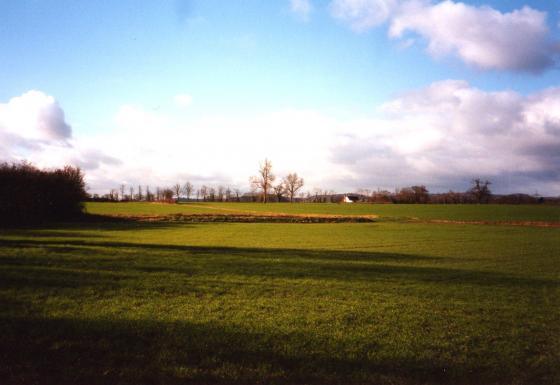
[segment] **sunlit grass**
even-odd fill
[[[431,205],[362,204],[282,203],[261,204],[263,203],[204,202],[172,204],[137,202],[125,203],[110,203],[88,202],[86,206],[86,211],[93,214],[110,215],[158,215],[181,214],[253,214],[258,213],[302,214],[353,215],[376,215],[383,219],[458,220],[509,221],[555,221],[560,222],[560,206],[538,205]]]

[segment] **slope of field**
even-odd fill
[[[458,225],[387,222],[364,224],[321,224],[223,223],[197,224],[131,221],[71,224],[37,228],[0,230],[0,384],[216,384],[560,384],[560,228]]]
[[[487,221],[494,222],[509,221],[513,222],[530,221],[560,222],[560,206],[536,205],[406,205],[355,204],[273,203],[268,204],[256,203],[226,203],[210,202],[171,204],[137,202],[129,203],[104,203],[90,202],[86,204],[87,212],[101,215],[144,216],[179,214],[224,214],[228,215],[243,214],[262,215],[266,214],[305,215],[311,214],[320,215],[346,215],[350,216],[369,215],[375,215],[382,219],[446,220],[454,221]]]

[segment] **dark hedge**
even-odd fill
[[[26,224],[43,222],[55,220],[63,220],[75,218],[83,213],[83,202],[86,198],[85,184],[83,174],[79,168],[68,166],[61,169],[47,170],[41,170],[28,163],[0,163],[0,224]]]

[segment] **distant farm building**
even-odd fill
[[[346,194],[343,199],[342,202],[343,203],[354,203],[359,201],[360,200],[360,196],[357,194]]]

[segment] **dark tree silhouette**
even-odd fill
[[[478,178],[472,181],[472,187],[468,192],[474,199],[478,203],[488,203],[491,197],[491,191],[488,186],[492,183],[487,180],[485,182]]]
[[[26,162],[17,164],[0,163],[0,222],[8,224],[13,223],[33,223],[54,220],[63,220],[78,217],[83,211],[83,201],[88,197],[85,188],[84,176],[79,168],[67,166],[61,169],[49,170],[41,170]]]

